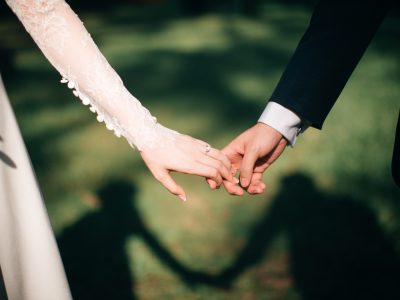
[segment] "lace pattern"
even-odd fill
[[[90,111],[97,114],[97,120],[106,124],[107,129],[112,130],[117,137],[125,137],[132,147],[136,146],[140,150],[151,148],[162,147],[165,142],[174,140],[178,133],[162,126],[157,121],[125,87],[121,79],[109,64],[99,50],[81,22],[64,0],[5,0],[18,17],[46,57],[62,76],[61,82],[67,84],[68,88],[72,89],[73,94],[81,100],[83,104],[89,106]]]

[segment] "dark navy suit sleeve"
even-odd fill
[[[322,0],[316,5],[308,28],[298,45],[270,99],[280,104],[311,122],[313,126],[320,129],[329,112],[339,96],[349,78],[383,20],[385,15],[390,7],[390,1],[384,0]]]
[[[393,151],[392,168],[392,175],[396,184],[400,189],[400,110],[398,120],[395,137],[395,142]]]

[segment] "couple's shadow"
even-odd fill
[[[129,268],[129,261],[124,248],[126,239],[133,235],[140,236],[156,256],[189,286],[196,284],[204,284],[226,289],[230,288],[232,284],[244,271],[266,259],[265,254],[275,238],[282,233],[288,237],[289,243],[290,267],[294,283],[302,298],[307,300],[336,299],[400,299],[400,262],[392,242],[386,238],[372,211],[354,199],[325,194],[317,189],[310,178],[301,174],[295,174],[283,180],[281,191],[251,231],[247,243],[238,254],[230,266],[216,275],[191,270],[180,263],[145,225],[135,205],[135,188],[131,183],[120,181],[111,182],[99,191],[98,195],[103,207],[96,212],[86,216],[72,226],[66,229],[58,239],[59,245],[74,299],[135,299],[134,290],[134,279]]]
[[[78,300],[95,299],[124,299],[129,300],[136,299],[134,292],[135,284],[129,265],[129,260],[125,248],[127,238],[134,236],[141,237],[144,242],[160,260],[180,277],[182,281],[190,285],[189,281],[192,277],[189,270],[179,263],[146,226],[142,219],[135,205],[136,187],[130,183],[123,181],[112,181],[98,191],[98,198],[101,203],[101,209],[87,215],[71,226],[64,230],[57,240],[70,286],[73,298]]]

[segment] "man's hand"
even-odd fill
[[[224,186],[229,193],[235,195],[243,195],[243,189],[247,190],[250,194],[258,194],[264,192],[265,185],[262,181],[262,177],[263,173],[283,152],[287,144],[287,140],[275,129],[263,123],[258,123],[244,132],[236,138],[221,151],[228,157],[231,162],[233,169],[240,170],[240,184],[242,188],[227,181],[224,181]],[[213,182],[209,180],[209,184],[213,189]]]

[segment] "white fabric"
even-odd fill
[[[97,121],[106,123],[107,128],[114,131],[117,136],[124,136],[132,147],[136,146],[140,151],[149,148],[162,147],[165,143],[175,139],[178,133],[161,126],[149,112],[124,86],[122,81],[100,52],[80,20],[65,1],[61,0],[5,0],[18,17],[46,57],[59,72],[62,76],[61,82],[66,83],[73,92],[85,105],[89,105],[91,111],[98,114]]]
[[[0,77],[0,266],[9,300],[66,300],[71,298],[65,274],[52,230],[30,163],[24,144]]]
[[[270,101],[267,105],[263,112],[258,121],[268,125],[273,128],[280,132],[288,141],[291,146],[294,146],[298,135],[302,131],[301,126],[302,122],[300,118],[294,113],[276,102]]]

